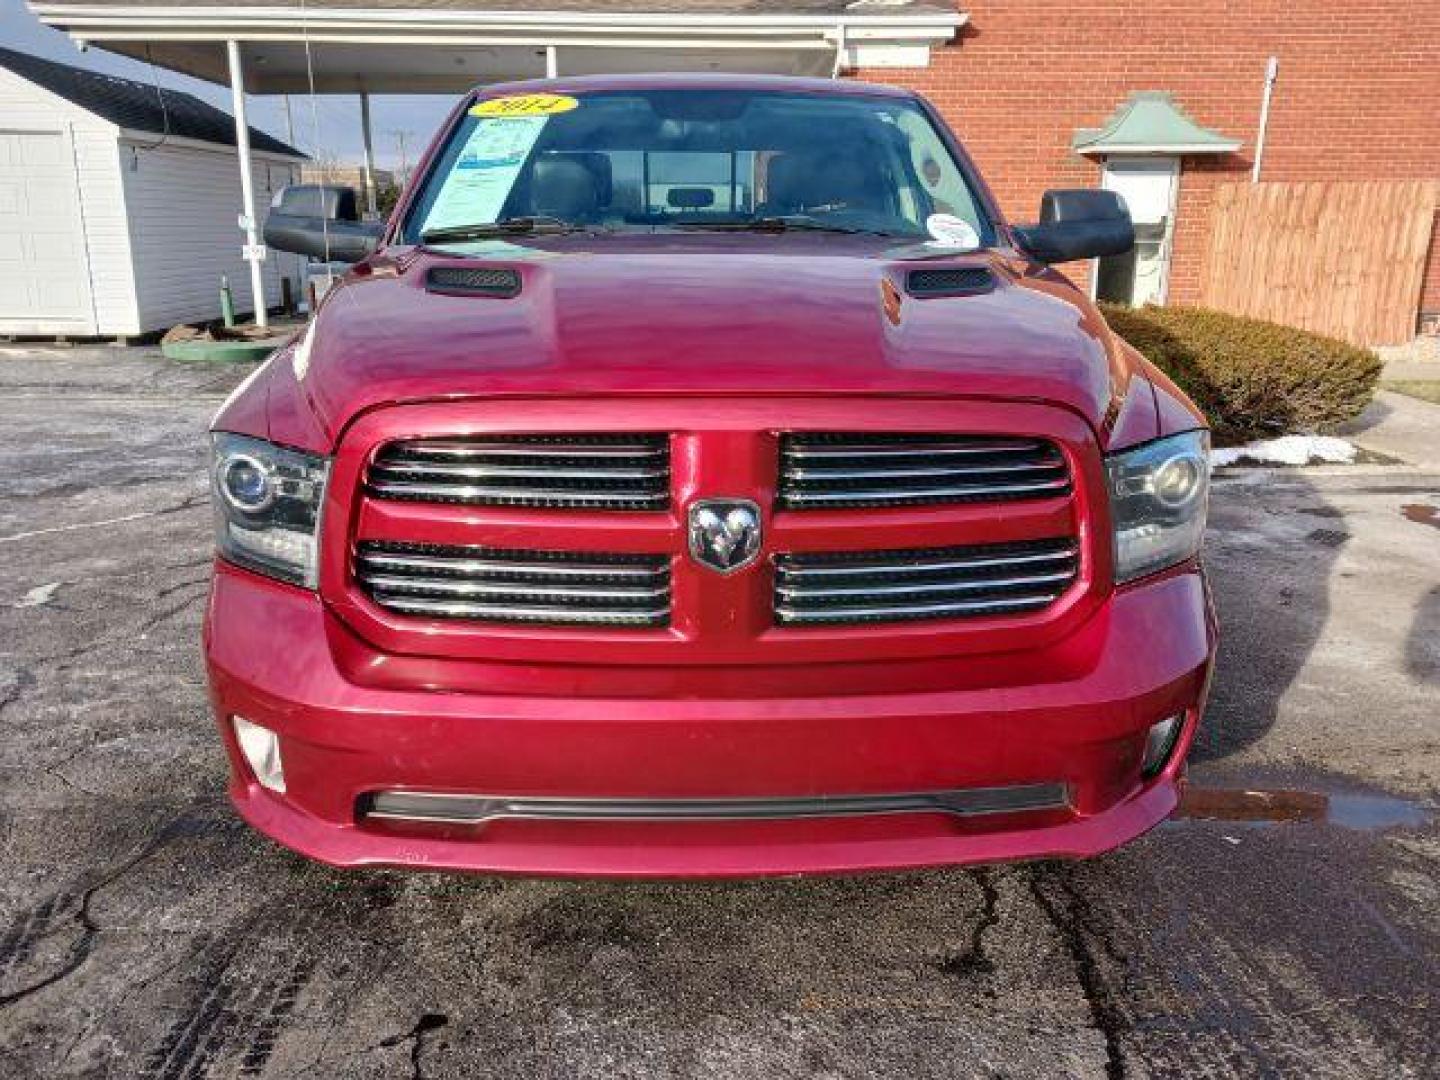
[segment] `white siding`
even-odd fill
[[[118,129],[102,119],[0,67],[0,128],[15,131],[62,131],[75,164],[70,174],[79,191],[78,204],[86,237],[87,259],[78,261],[75,274],[89,277],[84,289],[90,297],[91,316],[82,323],[68,320],[63,324],[22,326],[0,319],[0,333],[103,335],[136,333],[138,328],[124,203],[116,149]]]
[[[97,325],[95,333],[107,336],[138,334],[144,330],[139,320],[130,240],[115,129],[82,131],[77,128],[74,142]]]
[[[142,332],[167,328],[177,323],[218,319],[220,278],[227,277],[239,312],[253,311],[249,270],[240,253],[244,238],[236,223],[242,207],[236,150],[226,147],[202,148],[194,144],[157,146],[126,138],[119,146],[120,173],[123,178]],[[253,170],[258,217],[263,221],[272,193],[293,180],[299,164],[256,155]],[[280,275],[296,276],[296,260],[273,252],[264,267],[268,306],[281,302]]]

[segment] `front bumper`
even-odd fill
[[[349,634],[315,595],[220,564],[205,622],[211,696],[232,766],[231,797],[247,822],[290,848],[334,866],[381,865],[542,875],[699,877],[844,872],[1098,854],[1134,838],[1166,818],[1176,805],[1184,758],[1200,714],[1215,644],[1214,619],[1201,573],[1187,569],[1120,591],[1063,643],[1013,657],[1034,679],[1003,688],[732,699],[529,696],[380,689],[348,680],[331,653],[334,636]],[[793,802],[1063,784],[1065,806],[969,815],[920,808],[860,814],[662,819],[497,817],[476,825],[396,821],[364,816],[377,791],[423,792],[536,800],[747,802]],[[280,735],[287,793],[279,795],[258,785],[239,752],[229,718],[238,714]],[[1142,781],[1139,763],[1150,724],[1181,712],[1187,719],[1177,747],[1158,777]],[[1078,675],[1071,661],[1061,682],[1047,679],[1047,656],[1058,650],[1094,658]],[[546,669],[535,667],[536,690],[545,687]]]

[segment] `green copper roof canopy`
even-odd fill
[[[1221,154],[1235,152],[1243,144],[1238,140],[1230,139],[1197,123],[1180,108],[1169,93],[1161,91],[1140,91],[1132,94],[1100,128],[1077,130],[1072,141],[1072,149],[1081,154]]]

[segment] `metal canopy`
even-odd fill
[[[547,51],[553,49],[555,66],[565,74],[629,73],[663,70],[826,75],[848,66],[925,67],[931,48],[950,41],[967,16],[946,7],[888,0],[659,0],[650,7],[569,0],[499,5],[483,0],[389,0],[372,7],[345,6],[332,0],[286,6],[240,3],[176,6],[94,0],[87,3],[31,2],[31,10],[43,21],[82,41],[220,84],[229,83],[226,42],[238,42],[250,93],[288,93],[308,89],[307,42],[318,92],[454,93],[481,83],[545,76]]]
[[[1235,152],[1243,144],[1197,123],[1184,112],[1169,93],[1158,91],[1140,91],[1131,95],[1099,129],[1078,129],[1072,142],[1072,149],[1086,155],[1135,154],[1222,154]]]

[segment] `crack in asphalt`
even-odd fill
[[[180,603],[148,617],[137,626],[121,634],[95,639],[62,651],[37,657],[30,661],[32,665],[53,665],[57,673],[66,670],[70,662],[110,646],[127,646],[133,650],[137,638],[145,637],[162,622],[182,613],[204,599],[206,594],[196,594]],[[0,698],[0,710],[19,699],[8,691],[6,698]],[[34,686],[32,673],[30,685]],[[28,671],[28,667],[20,670]]]
[[[155,595],[155,600],[163,599],[183,589],[199,586],[208,586],[211,578],[207,573],[204,577],[193,579],[187,579],[175,582],[158,591]]]
[[[71,946],[59,968],[45,977],[18,990],[0,995],[0,1009],[7,1008],[71,976],[87,962],[93,951],[95,940],[103,928],[92,918],[91,907],[96,895],[131,872],[195,823],[193,805],[165,826],[133,855],[110,870],[83,891],[73,917],[80,924],[81,934]]]
[[[187,598],[178,604],[174,605],[148,617],[137,626],[135,632],[141,636],[145,636],[162,622],[182,613],[205,597],[196,595]]]
[[[99,528],[183,512],[208,503],[209,492],[188,497],[180,503],[151,511],[144,511],[98,521],[74,523],[0,536],[0,544],[16,542],[41,536]]]
[[[982,891],[982,910],[972,930],[967,948],[957,955],[947,958],[940,963],[940,970],[948,974],[964,977],[978,974],[982,975],[995,973],[996,965],[984,949],[984,939],[986,932],[999,923],[998,909],[999,893],[994,883],[992,871],[986,867],[978,867],[970,874]]]
[[[60,770],[60,766],[44,766],[42,770],[59,781],[62,785],[79,794],[89,798],[102,799],[108,798],[107,794],[87,788],[64,775]]]
[[[205,595],[201,594],[190,598],[185,602],[152,617],[130,631],[109,637],[97,639],[60,652],[38,657],[32,662],[37,665],[53,665],[56,673],[68,670],[70,662],[112,646],[125,646],[133,656],[141,652],[135,647],[138,639],[145,637],[161,622],[182,613],[196,603],[205,599]]]
[[[412,1080],[425,1080],[421,1059],[425,1034],[448,1025],[449,1017],[442,1013],[427,1012],[421,1014],[416,1023],[408,1032],[383,1039],[378,1046],[389,1049],[398,1046],[407,1041],[411,1042],[410,1058],[412,1069]]]
[[[209,553],[202,557],[177,563],[98,573],[72,578],[65,578],[49,584],[58,587],[73,587],[102,584],[140,577],[160,577],[174,572],[211,567],[215,557]],[[86,610],[80,609],[62,608],[61,610]],[[11,604],[12,608],[22,605]]]
[[[1030,891],[1050,922],[1059,933],[1070,955],[1076,976],[1090,1012],[1092,1026],[1104,1039],[1107,1080],[1124,1080],[1128,1072],[1121,1039],[1128,1026],[1100,974],[1098,960],[1087,938],[1084,925],[1087,904],[1075,886],[1073,870],[1067,867],[1058,877],[1058,885],[1065,898],[1065,907],[1063,911],[1041,886],[1039,872],[1031,872]]]
[[[158,566],[98,573],[63,579],[48,583],[40,588],[53,591],[61,587],[76,587],[107,584],[139,577],[160,578],[180,572],[204,568],[207,572],[198,577],[188,577],[169,581],[153,595],[153,599],[159,600],[188,587],[208,584],[210,577],[209,571],[214,562],[214,554],[208,552],[196,558]],[[85,606],[70,608],[54,604],[48,598],[28,602],[24,599],[8,606],[20,609],[45,605],[58,610],[67,610],[85,613],[94,609]]]

